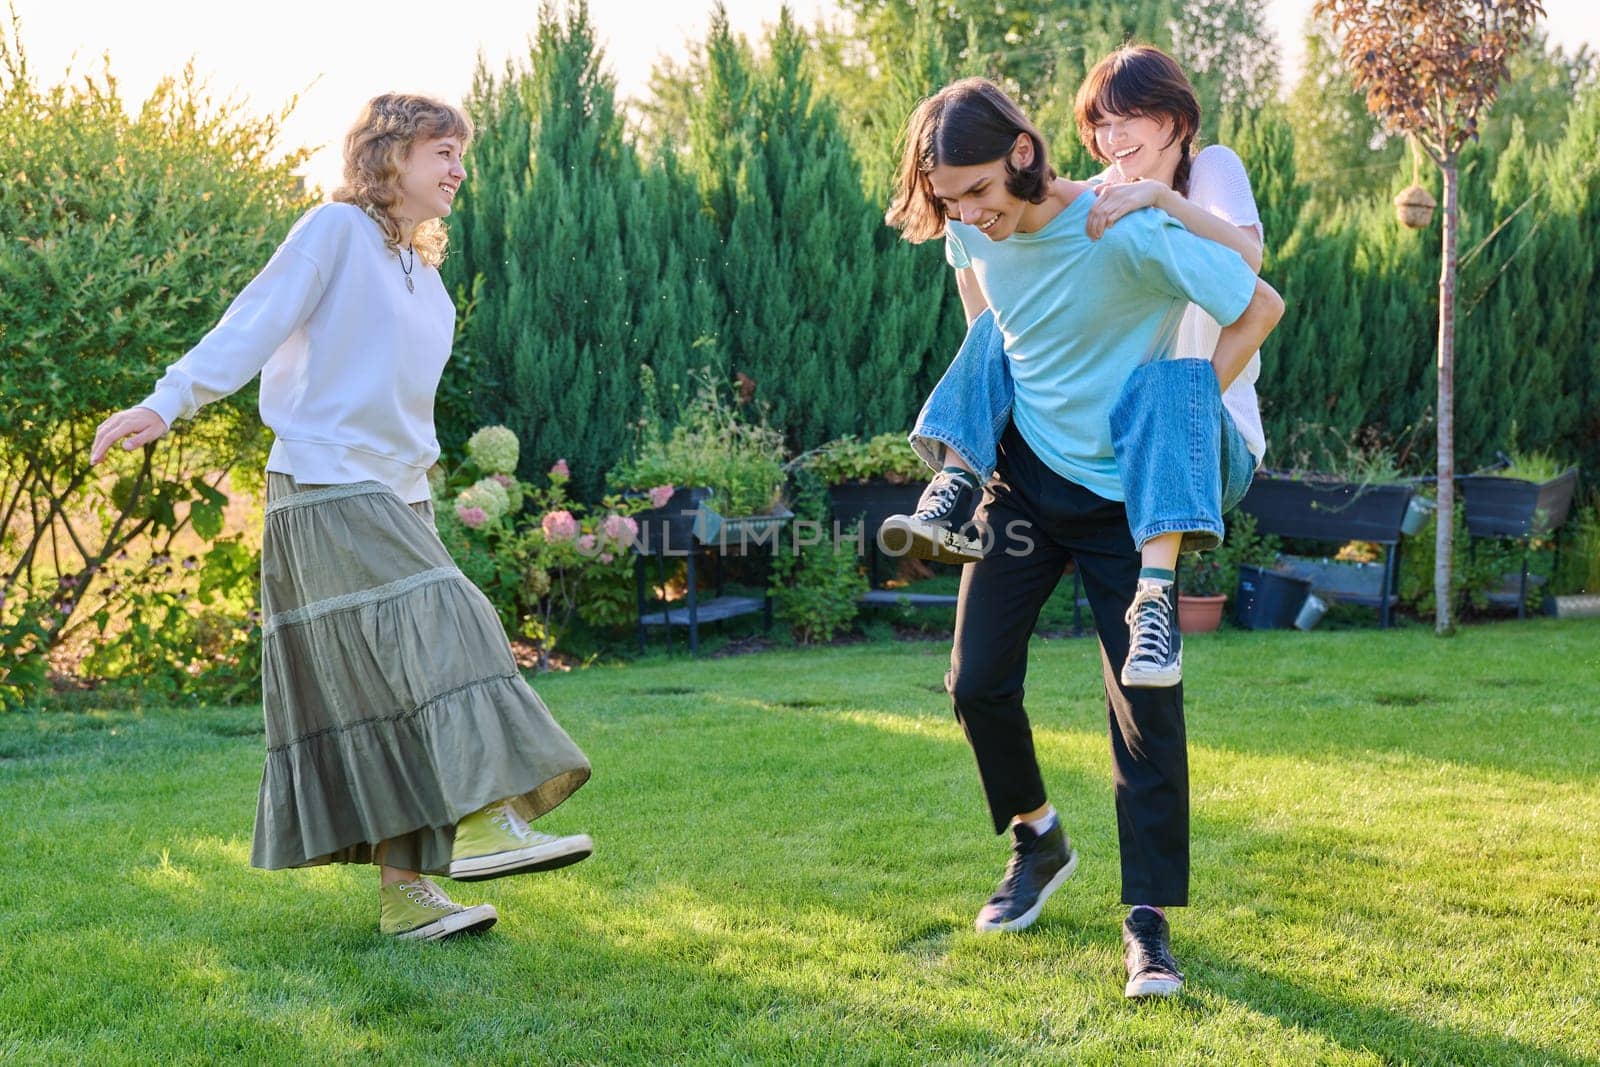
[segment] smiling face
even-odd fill
[[[1018,231],[1031,204],[1007,190],[1007,181],[1010,174],[1006,157],[983,164],[959,166],[940,163],[927,173],[931,188],[950,219],[975,226],[991,240],[998,241],[1007,239]],[[1012,167],[1018,169],[1028,166],[1033,157],[1032,142],[1025,136],[1020,136],[1009,158]]]
[[[397,186],[399,199],[394,209],[395,214],[410,221],[413,226],[429,220],[446,217],[451,213],[454,197],[466,175],[461,157],[463,146],[460,138],[452,136],[415,141],[401,165]]]
[[[1118,115],[1103,112],[1094,126],[1095,154],[1122,172],[1123,180],[1152,179],[1171,185],[1183,149],[1174,136],[1174,123],[1168,118],[1150,115]]]

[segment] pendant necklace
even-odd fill
[[[411,275],[415,260],[414,246],[408,245],[407,251],[411,252],[411,260],[409,264],[397,248],[396,254],[405,277],[405,282],[408,292],[414,293],[415,288],[413,279]]]

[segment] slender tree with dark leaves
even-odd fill
[[[1506,76],[1510,58],[1529,37],[1536,19],[1545,14],[1541,0],[1316,0],[1314,16],[1327,18],[1341,41],[1341,57],[1367,95],[1367,106],[1391,131],[1409,135],[1441,171],[1444,191],[1437,362],[1438,513],[1435,578],[1436,632],[1442,635],[1453,632],[1454,448],[1454,337],[1457,264],[1459,155],[1466,142],[1477,137],[1480,116],[1488,110]]]

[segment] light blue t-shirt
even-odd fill
[[[1109,413],[1130,372],[1147,361],[1170,357],[1186,307],[1195,303],[1225,327],[1239,318],[1253,297],[1257,277],[1235,251],[1191,234],[1169,215],[1154,208],[1132,212],[1109,227],[1098,242],[1085,236],[1085,222],[1096,197],[1086,190],[1039,230],[992,242],[976,227],[953,220],[946,224],[946,259],[957,269],[971,266],[1001,330],[1015,389],[1013,420],[1026,444],[1055,472],[1109,500],[1125,499],[1111,444]]]

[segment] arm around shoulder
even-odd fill
[[[1166,189],[1155,205],[1164,210],[1180,223],[1190,233],[1228,248],[1241,256],[1253,272],[1260,272],[1263,249],[1258,226],[1240,226],[1216,214],[1170,189]]]

